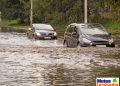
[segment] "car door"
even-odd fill
[[[67,28],[67,29],[65,33],[65,39],[68,46],[69,47],[71,47],[71,43],[72,45],[71,40],[72,42],[71,38],[71,34],[73,31],[73,29],[70,24]]]
[[[35,30],[33,26],[30,31],[30,37],[33,38]]]
[[[83,39],[83,34],[81,30],[81,28],[80,26],[78,30],[79,34],[79,44],[82,46],[84,44]]]
[[[77,47],[79,34],[78,33],[77,27],[76,26],[72,26],[73,32],[72,30],[71,37],[71,41],[72,47]]]

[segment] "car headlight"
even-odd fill
[[[91,41],[85,38],[83,38],[83,42],[87,43],[91,43]]]
[[[54,32],[54,36],[57,36],[57,34],[58,33]]]
[[[115,40],[111,39],[110,38],[109,43],[113,43],[114,41]]]
[[[41,34],[40,33],[36,33],[36,35],[40,36]]]

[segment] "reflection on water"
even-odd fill
[[[25,46],[32,46],[47,47],[63,47],[63,39],[59,39],[58,37],[58,40],[40,40],[28,39],[24,33],[24,35],[22,34],[17,33],[13,32],[14,33],[0,33],[0,45],[15,45],[22,46],[20,45]],[[117,43],[116,47],[119,47],[120,45],[120,40],[118,37],[115,41],[116,45]],[[105,46],[101,45],[103,46],[95,46],[98,47],[107,47]]]
[[[40,40],[28,39],[25,34],[23,35],[19,34],[19,35],[15,33],[0,33],[0,45],[9,45],[22,46],[20,45],[25,46],[32,46],[47,47],[60,47],[64,46],[62,45],[62,41],[56,40]]]
[[[44,77],[46,81],[46,82],[50,82],[46,84],[48,84],[48,86],[95,86],[96,82],[95,83],[96,77],[120,77],[120,67],[116,68],[112,67],[111,69],[111,67],[107,68],[107,69],[103,67],[99,67],[91,68],[91,70],[87,70],[87,71],[79,69],[69,69],[63,66],[59,66],[51,68],[50,72],[47,74],[48,75]]]
[[[109,56],[104,58],[99,55],[95,56],[91,54],[76,54],[72,53],[68,54],[67,55],[63,53],[55,55],[56,54],[46,53],[48,54],[38,53],[28,53],[10,52],[0,52],[0,86],[95,86],[95,81],[96,77],[120,77],[120,59],[116,58],[108,58]]]
[[[62,47],[63,46],[61,42],[58,40],[36,40],[32,41],[34,46],[47,47]]]
[[[60,65],[58,66],[50,67],[52,68],[48,70],[51,71],[46,75],[49,75],[45,77],[46,79],[46,81],[50,81],[49,85],[50,83],[51,85],[49,86],[62,86],[60,85],[65,86],[78,86],[82,85],[82,86],[86,85],[86,86],[90,84],[91,82],[90,77],[91,79],[90,75],[90,71],[88,69],[87,73],[85,70],[80,69],[76,69],[72,68],[74,69],[69,69],[64,66],[64,65]]]
[[[0,52],[0,86],[95,86],[95,81],[96,77],[120,77],[120,54],[118,53],[114,55],[110,55],[94,54],[86,53],[80,54],[79,52],[77,53],[69,53],[59,52],[59,49],[58,52],[34,53],[16,52]],[[7,33],[0,33],[0,45],[18,45],[31,46],[50,47],[61,47],[62,45],[61,41],[57,40],[28,40],[25,35],[14,35]]]

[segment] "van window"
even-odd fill
[[[73,31],[73,27],[71,26],[69,26],[67,31],[68,33],[72,33]]]
[[[76,32],[77,34],[77,28],[75,27],[73,27],[73,32]]]
[[[76,31],[75,26],[70,26],[68,30],[69,33],[75,32]]]
[[[102,34],[108,34],[104,28],[103,26],[95,24],[89,24],[85,25],[79,26],[82,33],[85,34],[91,35]]]

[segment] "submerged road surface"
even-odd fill
[[[28,39],[25,34],[23,35],[24,34],[14,33],[0,33],[0,45],[7,45],[11,46],[9,45],[20,46],[33,46],[48,47],[62,47],[62,42],[59,40],[40,40]]]
[[[4,33],[0,33],[0,86],[95,86],[96,80],[95,82],[96,77],[120,77],[120,48],[93,47],[77,48],[65,48],[62,46],[62,42],[59,40],[33,40],[27,39],[25,35],[17,34]]]

